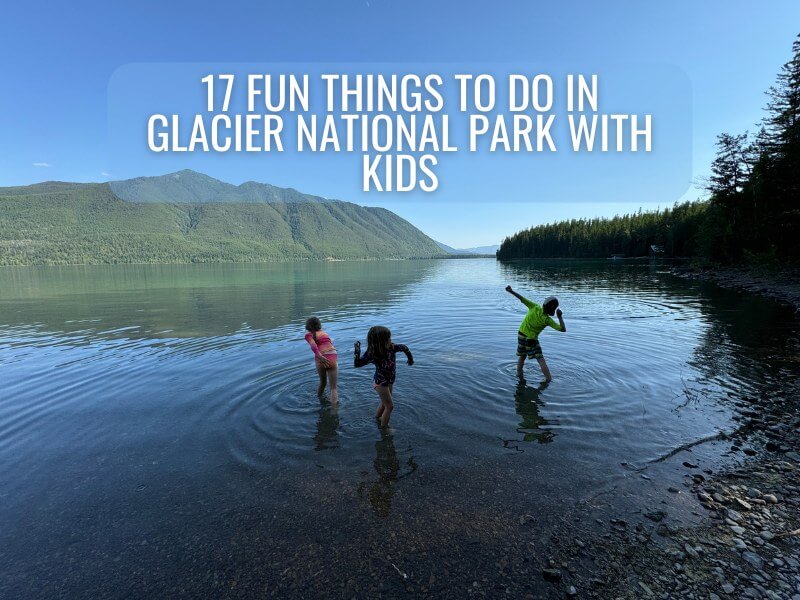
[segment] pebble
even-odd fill
[[[743,516],[738,512],[732,509],[728,509],[726,512],[727,517],[733,521],[737,523],[741,524],[743,520]]]
[[[736,525],[730,526],[730,528],[737,536],[742,536],[745,532],[746,531],[743,527]]]
[[[733,502],[736,507],[741,510],[751,510],[752,508],[751,504],[743,500],[735,497]]]
[[[659,522],[663,520],[667,513],[664,511],[652,511],[644,514],[644,516],[648,519],[655,522]]]
[[[742,558],[749,563],[755,567],[761,569],[763,565],[763,561],[761,557],[757,554],[749,551],[742,552]]]
[[[764,494],[763,499],[769,504],[777,504],[778,500],[776,496],[772,494]]]
[[[725,593],[730,595],[731,594],[735,591],[735,587],[731,584],[727,582],[726,582],[722,584],[722,589]]]

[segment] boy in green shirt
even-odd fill
[[[558,331],[566,332],[566,327],[563,318],[563,312],[558,308],[558,299],[552,296],[548,297],[541,306],[528,300],[518,293],[512,290],[510,285],[504,288],[523,303],[529,309],[520,326],[518,337],[517,357],[519,357],[517,367],[517,374],[520,379],[524,379],[523,374],[523,368],[526,357],[531,358],[536,358],[545,377],[545,382],[550,382],[552,378],[547,364],[544,359],[541,347],[538,340],[539,335],[545,327],[549,326]],[[552,318],[553,314],[557,314],[558,324]]]

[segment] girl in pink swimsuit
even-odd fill
[[[338,403],[338,378],[337,355],[336,350],[332,343],[329,335],[323,331],[319,317],[310,317],[306,322],[306,330],[305,339],[309,344],[315,357],[315,366],[320,378],[318,390],[318,395],[322,397],[327,383],[330,387],[330,401],[332,405]]]

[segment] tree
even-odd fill
[[[733,135],[725,133],[719,135],[716,142],[717,156],[712,163],[711,168],[712,173],[706,188],[712,196],[723,203],[735,197],[743,191],[743,187],[752,171],[752,158],[747,132],[739,135]]]

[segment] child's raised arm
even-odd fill
[[[407,346],[403,344],[393,344],[393,348],[395,352],[402,352],[407,356],[408,365],[413,365],[414,363],[413,355],[412,354]]]
[[[556,314],[557,317],[559,322],[561,332],[567,332],[565,323],[563,319],[563,313],[561,309],[557,309]]]
[[[518,299],[525,305],[530,308],[532,304],[530,301],[525,298],[520,294],[513,290],[510,285],[507,285],[505,290],[510,293]]]
[[[354,367],[357,368],[367,365],[371,362],[371,357],[368,351],[362,357],[361,352],[361,346],[360,341],[356,341],[354,345]]]

